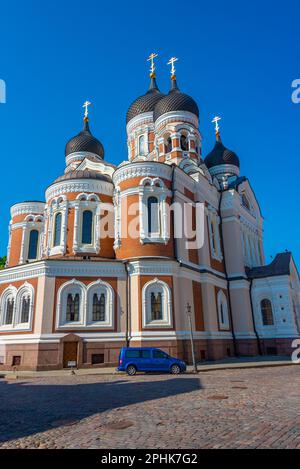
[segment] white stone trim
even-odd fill
[[[153,162],[143,162],[133,163],[119,167],[115,172],[113,176],[113,181],[116,186],[122,182],[126,180],[141,177],[158,177],[170,180],[172,173],[172,168],[162,163],[151,161]]]
[[[43,202],[22,202],[13,205],[10,210],[11,217],[13,218],[18,215],[27,214],[32,214],[30,213],[37,214],[43,214],[45,207],[45,203]]]
[[[35,292],[33,287],[30,283],[26,282],[17,289],[15,286],[11,285],[4,290],[1,296],[0,301],[0,332],[17,332],[28,331],[32,329],[32,325],[34,308],[34,302]],[[22,300],[25,295],[30,299],[29,320],[25,323],[21,323],[21,318]],[[8,297],[12,297],[14,300],[14,306],[12,322],[11,324],[5,324],[6,308],[7,301]]]
[[[144,284],[142,291],[142,314],[143,328],[148,328],[146,327],[155,328],[172,327],[172,296],[170,288],[166,283],[156,278]],[[152,292],[156,293],[160,292],[162,295],[162,304],[163,320],[151,320],[151,294]]]
[[[46,198],[47,202],[53,198],[64,194],[71,193],[78,193],[85,192],[98,193],[106,195],[113,196],[113,184],[109,182],[98,180],[84,179],[72,180],[67,180],[55,183],[48,187],[46,191]]]

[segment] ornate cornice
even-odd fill
[[[85,192],[94,193],[98,193],[113,196],[113,184],[105,181],[85,179],[81,180],[72,180],[59,182],[55,183],[48,187],[46,191],[46,198],[47,202],[53,198],[66,193],[78,193]]]
[[[118,168],[115,172],[113,176],[113,181],[116,186],[121,182],[130,179],[140,177],[144,177],[148,176],[159,177],[167,179],[171,179],[172,170],[170,166],[164,165],[163,163],[153,162],[141,162],[137,163],[133,163]]]
[[[45,207],[46,204],[43,202],[22,202],[16,204],[12,206],[10,210],[11,216],[12,218],[18,215],[25,214],[32,214],[30,213],[37,214],[43,214]]]

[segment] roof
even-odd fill
[[[104,157],[104,149],[102,143],[95,137],[91,133],[89,127],[88,120],[86,117],[84,120],[84,125],[82,130],[79,134],[74,137],[70,139],[65,148],[65,155],[67,156],[72,153],[79,152],[87,152],[92,153],[97,155],[103,159]]]
[[[199,118],[199,109],[197,104],[192,97],[188,95],[181,92],[178,87],[176,80],[172,80],[172,85],[170,90],[167,96],[166,96],[157,103],[154,110],[154,121],[164,114],[175,111],[186,111],[190,112],[194,114]]]
[[[165,94],[161,93],[158,87],[154,76],[151,79],[149,90],[143,95],[137,98],[130,106],[127,112],[126,119],[126,124],[131,120],[138,115],[148,112],[153,112],[156,104],[163,98],[164,98]]]
[[[240,167],[239,157],[232,151],[226,148],[221,141],[222,140],[217,140],[213,149],[206,157],[204,161],[208,169],[209,169],[215,166],[222,165],[232,165]]]
[[[264,266],[255,267],[246,271],[248,278],[252,279],[269,277],[273,276],[288,275],[290,274],[290,265],[292,257],[291,251],[277,254],[273,261],[269,264]]]
[[[102,174],[97,171],[95,171],[86,169],[84,170],[76,170],[70,171],[59,177],[53,182],[55,183],[60,182],[65,180],[80,179],[93,179],[102,180],[108,182],[112,182],[110,176]]]

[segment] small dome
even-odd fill
[[[206,157],[204,161],[208,169],[209,169],[215,166],[222,165],[233,165],[239,168],[240,164],[238,156],[232,151],[226,148],[221,141],[222,140],[217,140],[213,149]]]
[[[182,93],[179,89],[177,85],[176,79],[172,79],[172,84],[171,89],[167,95],[156,104],[154,111],[154,122],[161,116],[166,113],[174,111],[186,111],[190,112],[194,114],[199,118],[199,109],[197,103],[189,95]]]
[[[84,169],[86,170],[76,170],[70,171],[61,176],[57,178],[54,182],[55,183],[67,180],[78,179],[93,179],[100,180],[108,182],[112,181],[110,177],[110,176],[102,174],[99,172],[92,170]]]
[[[104,150],[103,146],[99,140],[92,135],[89,128],[88,119],[85,117],[84,122],[83,130],[77,135],[71,139],[69,141],[66,146],[65,151],[65,155],[67,156],[72,153],[79,152],[87,152],[95,154],[103,159],[104,157]]]
[[[139,97],[132,103],[127,112],[126,119],[126,124],[131,120],[138,115],[149,112],[153,112],[155,106],[161,99],[165,97],[165,94],[161,93],[158,88],[156,82],[155,77],[151,77],[151,80],[149,90],[143,95]]]

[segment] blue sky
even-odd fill
[[[26,200],[43,200],[46,187],[64,171],[64,148],[66,141],[82,128],[82,104],[86,98],[92,101],[90,115],[92,132],[104,143],[107,161],[118,163],[127,158],[125,124],[126,111],[132,100],[145,92],[148,85],[148,64],[146,59],[150,52],[158,52],[157,77],[160,88],[165,92],[169,86],[169,71],[166,63],[170,56],[177,55],[177,77],[180,88],[195,98],[200,107],[200,127],[203,137],[203,154],[207,154],[215,143],[211,118],[217,114],[222,116],[221,131],[224,144],[235,151],[240,157],[242,174],[248,177],[260,203],[265,220],[265,250],[267,263],[279,251],[291,249],[300,266],[299,229],[299,190],[298,186],[300,105],[291,102],[291,81],[300,77],[299,36],[300,2],[242,1],[166,1],[162,0],[114,2],[71,0],[45,2],[12,0],[1,5],[0,16],[0,77],[7,83],[7,104],[0,104],[0,148],[2,172],[0,206],[0,256],[6,253],[9,207],[16,202]]]

